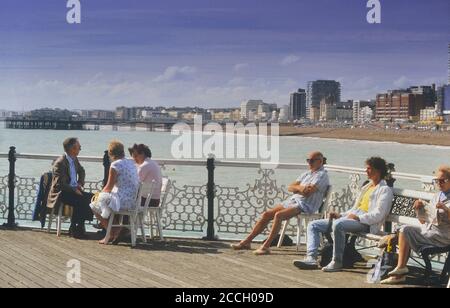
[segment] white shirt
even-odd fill
[[[69,163],[70,173],[70,186],[76,188],[78,187],[77,173],[76,171],[75,162],[66,152],[65,156]]]
[[[150,192],[145,190],[145,187],[150,185],[154,180],[155,182],[151,199],[159,200],[161,196],[162,180],[162,174],[161,169],[157,162],[154,161],[149,158],[147,158],[141,165],[137,165],[138,172],[139,178],[142,183],[146,184],[143,189],[143,197],[146,197]]]

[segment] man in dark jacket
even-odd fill
[[[93,214],[89,205],[93,195],[82,190],[85,183],[85,171],[79,162],[77,158],[81,150],[81,146],[77,138],[68,138],[63,143],[65,154],[58,158],[53,165],[53,176],[51,189],[48,197],[47,208],[54,209],[56,213],[62,204],[66,204],[73,207],[73,213],[71,221],[70,234],[76,238],[85,238],[85,220],[93,221]]]

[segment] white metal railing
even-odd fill
[[[297,163],[278,163],[280,164],[269,163],[234,161],[225,161],[215,160],[215,167],[228,167],[253,168],[257,169],[262,168],[284,170],[306,170],[309,165]],[[183,166],[205,166],[205,160],[187,160],[165,159],[160,159],[154,158],[160,165]],[[333,165],[326,165],[326,171],[349,174],[357,174],[362,175],[366,174],[365,169],[345,166]],[[432,177],[424,175],[398,172],[394,172],[393,176],[398,179],[417,181],[423,183],[432,183]],[[17,159],[44,160],[52,160],[56,159],[61,155],[43,154],[17,153],[16,156]],[[103,157],[89,156],[79,156],[79,161],[98,163],[103,163]],[[0,153],[0,158],[8,158],[8,153]]]

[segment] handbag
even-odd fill
[[[387,245],[382,251],[375,264],[375,265],[369,273],[367,279],[369,283],[380,283],[383,279],[387,277],[389,272],[396,267],[398,257],[396,253],[396,244],[395,246],[396,237],[392,236],[388,239]]]

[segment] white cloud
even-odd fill
[[[184,80],[191,80],[193,77],[197,72],[198,71],[196,67],[188,66],[181,67],[175,66],[171,66],[167,68],[166,69],[163,74],[160,75],[153,80],[156,82],[168,82]]]
[[[237,72],[241,71],[249,67],[249,64],[247,63],[238,63],[240,64],[236,64],[233,69],[236,73]]]
[[[286,66],[291,65],[298,62],[300,59],[301,58],[295,55],[288,55],[282,60],[280,64],[283,66]]]
[[[230,80],[229,80],[227,84],[230,86],[240,86],[244,84],[245,83],[245,79],[241,77],[237,77],[235,78],[234,78]]]
[[[408,79],[406,76],[402,76],[393,82],[394,86],[398,88],[406,88],[412,85],[412,80]]]
[[[194,80],[174,80],[174,74],[165,74],[169,78],[149,79],[143,79],[136,76],[124,80],[106,75],[96,75],[91,79],[75,82],[70,82],[61,80],[43,79],[32,82],[23,82],[11,84],[0,84],[0,109],[29,110],[43,107],[77,109],[114,109],[118,106],[184,106],[217,107],[237,107],[242,100],[255,98],[262,99],[267,102],[275,102],[280,105],[287,104],[289,100],[289,95],[295,87],[292,79],[285,82],[269,80],[261,78],[254,79],[236,78],[224,81],[220,80],[212,81],[205,77],[199,76]],[[172,80],[171,82],[162,82],[162,80]]]

